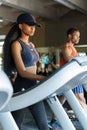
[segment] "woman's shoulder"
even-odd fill
[[[19,45],[21,43],[17,40],[16,40],[12,42],[12,45]]]
[[[14,47],[20,48],[19,47],[21,48],[21,45],[19,41],[17,40],[13,42],[11,46]]]

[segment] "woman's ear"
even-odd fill
[[[21,30],[22,30],[22,24],[20,24],[18,25]]]

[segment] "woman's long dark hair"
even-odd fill
[[[6,74],[9,76],[11,75],[12,71],[15,71],[16,70],[14,62],[12,57],[11,50],[11,44],[20,37],[21,32],[17,24],[13,25],[13,26],[8,33],[5,39],[3,47],[3,68]]]

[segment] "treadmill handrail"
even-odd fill
[[[32,88],[34,89],[28,90],[15,96],[13,96],[8,104],[2,111],[12,111],[20,109],[31,105],[35,103],[45,99],[52,94],[56,92],[60,92],[59,93],[71,88],[76,87],[72,85],[73,80],[74,81],[74,85],[77,85],[78,83],[82,83],[83,80],[86,79],[87,79],[87,65],[81,66],[81,64],[79,64],[77,60],[73,58],[73,60],[71,60],[71,61],[49,76],[44,80],[39,83]],[[87,62],[87,55],[85,58],[83,55],[82,59],[80,56],[81,62],[82,64],[83,60],[82,60],[84,57]],[[79,58],[78,56],[77,59]],[[86,74],[86,78],[85,77]]]

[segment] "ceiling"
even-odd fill
[[[5,34],[8,29],[13,22],[15,22],[18,15],[23,12],[29,12],[34,15],[38,17],[43,19],[54,20],[64,19],[68,17],[75,16],[73,17],[77,16],[75,17],[86,16],[87,14],[87,0],[0,0],[0,35],[1,33]],[[2,19],[3,21],[3,22],[1,21]]]

